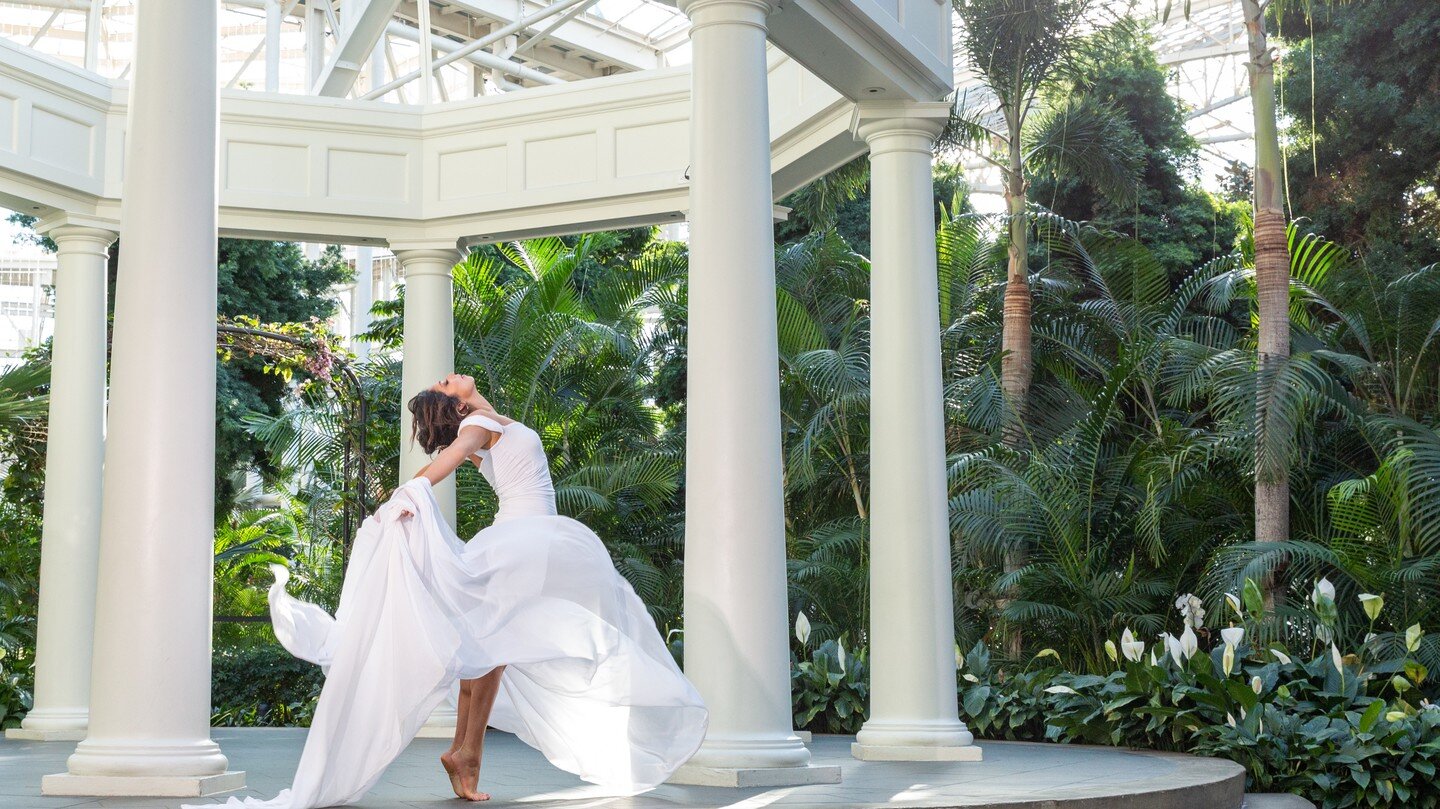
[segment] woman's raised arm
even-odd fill
[[[473,425],[466,425],[460,429],[455,441],[440,451],[430,463],[417,472],[416,477],[425,476],[433,485],[437,485],[449,476],[479,450],[488,446],[495,436],[493,432],[482,427]]]

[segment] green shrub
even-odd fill
[[[813,650],[809,660],[792,660],[791,678],[794,727],[818,733],[834,733],[855,734],[866,718],[868,703],[868,672],[864,650],[851,654],[847,654],[842,639],[826,641]]]
[[[248,646],[216,649],[212,662],[212,726],[309,726],[324,679],[319,667],[294,657],[280,645]]]
[[[1326,809],[1359,806],[1440,807],[1440,783],[1433,779],[1440,759],[1440,708],[1424,697],[1429,672],[1415,657],[1425,638],[1418,624],[1401,635],[1373,634],[1358,653],[1345,655],[1325,637],[1333,637],[1333,590],[1318,585],[1312,598],[1311,649],[1303,656],[1274,642],[1248,643],[1266,630],[1256,588],[1247,613],[1236,596],[1227,598],[1235,617],[1208,654],[1198,649],[1204,626],[1189,626],[1179,638],[1165,634],[1153,649],[1127,635],[1105,645],[1114,670],[1098,674],[1066,672],[1054,651],[1044,650],[1030,664],[1044,667],[1009,676],[991,667],[986,649],[980,644],[964,658],[961,713],[979,737],[1099,744],[1185,752],[1231,759],[1247,769],[1247,790],[1296,792]],[[1374,599],[1365,607],[1373,623],[1384,603]]]

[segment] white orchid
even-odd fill
[[[1223,641],[1228,647],[1237,648],[1243,640],[1246,630],[1242,627],[1230,627],[1221,630],[1220,633]]]
[[[1197,628],[1204,625],[1205,613],[1203,601],[1193,594],[1184,594],[1176,598],[1175,606],[1180,612],[1187,627]]]
[[[795,637],[802,646],[807,644],[811,633],[811,625],[809,619],[802,610],[797,615],[794,628]]]

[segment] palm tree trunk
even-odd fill
[[[1028,228],[1021,146],[1018,125],[1012,125],[1009,148],[1010,169],[1005,179],[1005,197],[1009,219],[1008,271],[1003,303],[1001,386],[1009,413],[1003,428],[1003,439],[1006,447],[1022,449],[1025,438],[1024,422],[1028,392],[1033,376],[1032,336],[1032,302],[1028,281]],[[1005,641],[1006,653],[1013,660],[1020,660],[1024,636],[1018,626],[1011,626]],[[1004,563],[1005,573],[1012,573],[1025,565],[1028,559],[1027,548],[1015,547],[1006,552]],[[1013,598],[1013,592],[1006,592],[996,605],[1003,611]]]
[[[1264,12],[1269,3],[1258,0],[1241,0],[1249,44],[1249,77],[1255,124],[1256,160],[1254,182],[1255,206],[1254,240],[1255,248],[1255,272],[1259,329],[1258,362],[1262,372],[1274,369],[1289,356],[1289,259],[1283,203],[1282,162],[1275,108],[1274,65],[1265,30]],[[1288,470],[1277,464],[1256,464],[1255,519],[1257,541],[1283,541],[1289,536],[1289,509]],[[1257,418],[1262,418],[1265,398],[1263,389],[1257,404]]]
[[[1007,406],[1011,409],[1011,416],[1004,428],[1005,444],[1019,448],[1024,436],[1023,422],[1025,415],[1027,397],[1033,374],[1031,334],[1032,303],[1028,280],[1028,225],[1025,208],[1025,187],[1018,142],[1011,148],[1011,169],[1006,180],[1005,198],[1009,215],[1010,242],[1008,252],[1008,272],[1003,304],[1001,383]]]

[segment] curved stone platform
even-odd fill
[[[844,782],[800,787],[736,789],[667,785],[638,797],[611,797],[548,765],[541,756],[512,737],[496,733],[488,739],[482,784],[495,798],[486,806],[522,809],[686,809],[704,807],[734,807],[738,809],[839,809],[850,807],[1041,809],[1240,809],[1243,799],[1244,770],[1230,761],[1100,747],[982,741],[983,762],[861,762],[849,756],[851,736],[817,736],[811,744],[816,764],[841,766]],[[39,809],[69,807],[180,807],[182,799],[130,798],[52,798],[38,795],[41,775],[62,771],[74,743],[0,741],[0,809]],[[304,740],[304,729],[216,729],[213,733],[235,769],[247,772],[247,789],[235,794],[270,797],[289,784]],[[437,809],[467,805],[455,799],[437,759],[449,744],[445,740],[419,739],[392,765],[374,791],[356,806],[368,809]]]

